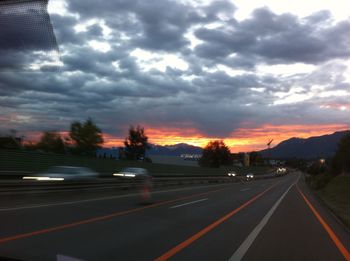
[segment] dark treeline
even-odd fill
[[[95,156],[98,149],[102,148],[104,141],[102,131],[92,119],[90,118],[83,122],[75,121],[71,123],[68,135],[64,137],[58,131],[43,131],[38,142],[28,142],[23,145],[21,139],[15,137],[16,131],[11,135],[0,137],[0,148],[15,149],[23,148],[27,150],[34,150],[48,153],[69,154],[91,156]],[[130,126],[127,137],[125,138],[124,147],[119,148],[119,159],[126,160],[142,160],[151,161],[145,157],[146,150],[150,149],[147,136],[143,127],[139,126]]]
[[[350,175],[350,134],[347,134],[341,139],[339,143],[336,151],[333,157],[329,159],[320,159],[314,162],[309,166],[305,163],[299,162],[299,166],[310,175],[307,180],[313,188],[317,189],[321,189],[325,187],[333,178],[339,175]]]

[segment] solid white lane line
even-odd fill
[[[245,240],[231,257],[228,261],[237,261],[242,260],[242,259],[261,231],[267,223],[277,208],[289,191],[298,181],[300,177],[300,175],[299,175],[296,181],[289,186],[288,188],[268,212],[260,222],[248,236]]]
[[[60,202],[54,203],[42,204],[25,206],[17,207],[4,208],[0,208],[0,212],[12,211],[30,209],[46,207],[47,207],[76,204],[84,203],[98,201],[110,200],[115,199],[132,197],[139,196],[139,193],[131,193],[131,194],[103,197],[88,199],[73,201]],[[159,194],[168,193],[187,190],[205,188],[213,188],[217,187],[233,185],[237,184],[238,183],[228,184],[213,185],[190,187],[175,189],[156,191],[152,192],[152,194]]]
[[[171,209],[172,209],[188,205],[197,203],[203,201],[208,200],[208,198],[203,198],[205,199],[202,199],[194,201],[188,202],[183,204],[177,205],[170,207],[168,208]]]
[[[252,189],[250,188],[246,188],[244,189],[239,190],[242,192],[245,191]]]

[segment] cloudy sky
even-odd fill
[[[203,146],[210,139],[224,139],[234,152],[265,148],[268,139],[275,139],[275,145],[280,141],[294,136],[303,137],[325,134],[350,128],[350,20],[343,1],[263,1],[229,0],[213,1],[191,0],[174,1],[168,0],[104,0],[50,0],[48,10],[59,50],[59,59],[50,63],[32,62],[24,69],[9,70],[4,67],[0,72],[0,122],[3,133],[13,128],[29,139],[35,139],[42,130],[66,132],[72,120],[83,120],[91,116],[105,133],[106,146],[117,146],[126,135],[129,124],[140,124],[145,127],[151,142],[161,144],[171,144],[182,142]],[[57,48],[50,49],[38,40],[34,41],[41,51],[30,49],[23,57],[29,54],[39,56],[46,52],[57,59]],[[47,64],[60,66],[58,70],[48,70]],[[23,36],[22,42],[35,37],[32,33],[30,37]],[[0,41],[0,48],[7,49],[6,44]],[[0,58],[0,65],[5,59],[3,54]],[[0,11],[0,19],[6,15]],[[31,15],[38,15],[32,9]],[[46,37],[49,31],[45,29]]]

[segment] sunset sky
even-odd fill
[[[28,139],[37,139],[41,131],[67,132],[72,121],[77,120],[81,121],[91,117],[103,131],[106,147],[119,146],[126,135],[129,126],[139,124],[145,127],[150,142],[158,144],[174,144],[182,142],[203,147],[211,139],[224,139],[233,152],[265,149],[268,139],[274,139],[273,145],[292,137],[309,137],[350,129],[350,22],[348,9],[344,5],[344,1],[254,1],[150,0],[50,0],[48,10],[59,50],[45,46],[27,31],[21,32],[21,43],[28,47],[13,55],[13,44],[0,40],[0,131],[7,134],[12,128]],[[0,37],[2,32],[1,21],[11,21],[0,9]],[[39,12],[31,10],[26,16],[29,24]],[[10,66],[14,59],[27,66],[22,67]],[[43,62],[45,52],[50,55],[50,62]],[[37,55],[35,61],[28,62],[30,56]],[[26,41],[38,43],[36,47]],[[52,65],[56,70],[48,70]]]

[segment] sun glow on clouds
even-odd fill
[[[269,74],[275,74],[285,76],[289,76],[297,74],[303,74],[310,73],[314,70],[315,70],[316,66],[309,64],[300,63],[297,63],[293,64],[287,64],[267,65],[258,65],[256,70],[260,73]]]
[[[63,16],[68,15],[69,13],[67,9],[67,2],[64,0],[55,0],[53,1],[49,1],[48,8],[48,12],[51,14],[57,14]]]
[[[331,104],[326,104],[320,105],[320,108],[323,109],[328,109],[335,110],[346,111],[350,110],[350,104],[340,103],[329,103]]]
[[[90,26],[97,24],[102,28],[102,30],[103,38],[107,40],[109,39],[112,32],[112,29],[107,26],[105,20],[101,19],[91,19],[83,23],[79,23],[73,27],[76,33],[86,32]]]
[[[267,6],[274,12],[279,14],[284,13],[290,13],[297,14],[301,16],[307,16],[315,12],[322,10],[330,10],[333,15],[335,20],[341,20],[345,19],[349,17],[349,12],[344,6],[344,1],[340,0],[335,0],[311,1],[296,0],[292,1],[268,0],[257,0],[253,1],[239,0],[231,0],[238,8],[235,14],[235,18],[239,20],[245,19],[249,17],[253,9],[259,8]]]
[[[276,98],[272,105],[280,105],[297,103],[309,100],[313,98],[322,98],[339,97],[343,97],[350,96],[350,92],[343,90],[321,91],[325,88],[319,86],[315,86],[310,90],[312,91],[308,91],[301,87],[293,87],[287,92],[275,92],[274,95]]]
[[[91,48],[97,51],[99,51],[105,53],[111,50],[111,47],[109,43],[108,42],[104,42],[93,40],[91,41],[88,42],[88,43]]]
[[[301,102],[310,99],[312,96],[313,98],[313,93],[305,93],[305,91],[303,88],[299,87],[292,87],[289,92],[278,92],[274,93],[274,97],[275,95],[278,99],[273,102],[273,105],[278,105],[296,103]]]
[[[240,75],[247,73],[247,71],[241,70],[233,69],[225,65],[220,64],[216,67],[220,70],[223,71],[227,74],[232,77]]]
[[[31,122],[32,118],[31,116],[25,115],[15,115],[15,116],[10,118],[10,122],[21,123],[26,123]]]
[[[183,60],[177,56],[173,54],[164,54],[154,53],[138,48],[129,53],[131,54],[130,55],[136,58],[138,63],[143,70],[148,71],[152,69],[156,69],[160,71],[165,72],[167,67],[178,69],[183,71],[188,69],[188,64]]]
[[[190,44],[190,49],[193,50],[194,50],[195,47],[200,44],[204,42],[203,41],[197,38],[194,34],[193,30],[188,30],[190,31],[186,33],[185,36],[186,39],[189,40]]]

